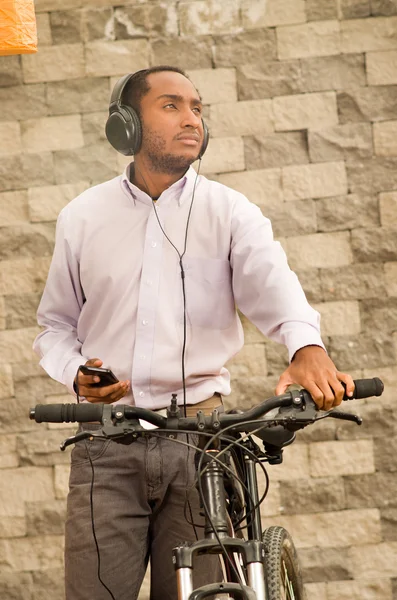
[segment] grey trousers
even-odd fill
[[[151,436],[139,439],[130,445],[124,445],[107,440],[96,440],[77,443],[73,450],[67,511],[65,549],[65,572],[66,600],[111,600],[112,596],[98,580],[98,558],[92,529],[90,499],[92,469],[87,454],[87,447],[94,465],[93,512],[95,530],[100,554],[100,576],[116,600],[136,600],[150,558],[151,567],[151,600],[177,600],[176,580],[172,560],[172,549],[182,541],[196,540],[194,529],[186,520],[184,514],[186,491],[192,486],[195,476],[194,451],[163,437]],[[221,580],[219,561],[216,556],[201,556],[196,559],[194,573],[194,587]],[[197,490],[193,488],[188,496],[195,524],[204,520],[199,515],[199,502]],[[203,536],[203,529],[196,529],[199,538]],[[186,441],[186,436],[181,434],[178,439]]]

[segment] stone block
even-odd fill
[[[52,569],[62,569],[63,565],[63,536],[49,536],[24,537],[7,540],[0,540],[0,554],[3,558],[2,561],[3,573],[16,572],[36,571]]]
[[[94,146],[86,146],[82,148],[73,150],[62,150],[54,152],[54,167],[56,184],[77,184],[83,181],[87,181],[90,186],[111,179],[119,174],[117,162],[116,151],[107,143],[105,144],[98,144]]]
[[[341,21],[340,25],[341,53],[363,52],[387,50],[397,48],[397,17],[390,17],[386,18],[380,17],[375,18],[356,19]]]
[[[319,269],[314,268],[312,269],[296,269],[295,272],[305,292],[305,294],[309,302],[318,302],[323,300],[321,286],[321,282],[319,274]],[[288,205],[288,207],[292,208],[296,205],[298,207],[300,203],[298,202],[292,205]]]
[[[355,579],[374,579],[391,577],[395,577],[395,566],[397,563],[397,542],[387,542],[385,543],[373,544],[371,543],[353,547],[349,549],[349,559],[351,562],[353,572]]]
[[[15,86],[21,84],[23,80],[22,73],[21,63],[19,55],[13,55],[9,56],[0,56],[0,87],[4,87]]]
[[[60,600],[63,600],[64,596],[64,570],[59,568],[55,569],[47,569],[40,571],[35,571],[33,574],[33,583],[35,595],[32,600],[51,600],[55,597]]]
[[[397,6],[395,0],[371,0],[372,15],[377,16],[388,16],[392,15],[397,14]]]
[[[338,121],[336,97],[334,92],[325,92],[323,93],[299,94],[292,96],[282,96],[273,99],[273,104],[275,124],[276,131],[286,131],[308,129],[315,130],[336,125]]]
[[[0,193],[0,222],[2,226],[17,225],[28,222],[29,217],[27,199],[27,192],[24,190],[19,190],[17,191]]]
[[[348,161],[346,167],[350,191],[354,193],[366,194],[397,189],[397,157],[376,157],[372,159],[363,159],[360,161]]]
[[[49,112],[54,115],[62,115],[72,113],[89,113],[106,109],[109,103],[110,98],[109,81],[108,77],[96,78],[87,78],[85,79],[76,79],[57,82],[51,82],[47,84],[47,103]]]
[[[308,478],[309,474],[308,449],[306,445],[294,442],[293,446],[286,448],[283,454],[283,463],[280,465],[270,465],[266,467],[270,480],[270,486],[275,481],[293,481]]]
[[[63,10],[79,8],[83,5],[83,0],[35,0],[35,11],[38,13],[64,9]]]
[[[389,50],[391,51],[375,52],[368,52],[366,55],[366,67],[368,82],[369,85],[389,85],[397,83],[397,50]]]
[[[321,330],[323,335],[355,335],[361,331],[360,312],[358,301],[337,301],[333,302],[326,302],[312,306],[321,314]]]
[[[183,36],[189,36],[223,34],[238,33],[239,29],[239,3],[235,0],[231,0],[226,4],[220,4],[215,0],[197,0],[194,2],[181,2],[178,6],[178,11],[180,34]]]
[[[19,294],[15,295],[7,295],[5,298],[5,307],[6,329],[20,329],[35,326],[37,322],[36,315],[38,305],[40,300],[41,294]]]
[[[317,92],[331,90],[339,90],[352,89],[366,85],[366,78],[364,54],[348,54],[343,55],[307,58],[301,60],[301,68],[304,90],[310,92]]]
[[[0,399],[4,399],[10,397],[14,395],[14,387],[13,383],[12,370],[10,364],[3,363],[0,367]]]
[[[352,247],[354,259],[358,262],[389,261],[393,261],[397,259],[397,230],[390,228],[373,228],[371,229],[357,229],[352,232]]]
[[[38,43],[38,47],[47,46],[53,43],[52,39],[50,23],[50,15],[47,13],[36,14],[36,20]],[[80,41],[79,39],[76,41]]]
[[[396,105],[397,91],[397,86],[384,86],[380,87],[373,87],[361,88],[342,92],[337,95],[338,111],[341,123],[360,121],[389,121],[397,118],[397,109]]]
[[[327,588],[325,583],[304,583],[304,590],[306,600],[327,600]]]
[[[388,295],[393,297],[397,296],[397,262],[386,262],[384,265],[384,271],[386,282],[386,286]]]
[[[327,585],[327,600],[392,600],[392,587],[390,579],[369,579],[371,580],[351,581],[339,581],[329,582]]]
[[[56,116],[37,119],[32,119],[22,122],[21,126],[22,132],[22,141],[25,149],[29,152],[39,152],[57,150],[64,150],[78,148],[84,145],[84,141],[81,126],[81,119],[80,115],[71,115],[69,116]]]
[[[232,382],[232,392],[230,396],[225,397],[225,404],[226,410],[233,408],[237,408],[243,410],[250,408],[261,402],[264,398],[272,396],[277,382],[275,378],[267,377],[266,379],[262,376],[255,376],[257,377],[241,378],[237,379]]]
[[[282,177],[284,197],[287,202],[308,198],[320,198],[347,193],[347,185],[345,165],[344,162],[317,163],[315,164],[287,166],[282,168]]]
[[[367,439],[386,438],[389,436],[393,437],[395,433],[394,421],[391,408],[386,407],[384,401],[384,395],[381,400],[371,398],[368,403],[356,408],[356,401],[348,405],[348,409],[363,418],[363,424],[358,428],[354,423],[346,422],[340,422],[336,427],[336,438],[339,440]],[[382,378],[383,381],[381,370],[376,369],[376,375]],[[372,370],[370,377],[375,374]],[[384,381],[387,390],[388,385]]]
[[[192,42],[190,38],[173,37],[154,40],[151,45],[151,50],[153,58],[153,64],[176,64],[183,69],[212,69],[212,40],[211,36],[201,36],[195,39],[194,44],[194,52],[192,52]],[[225,61],[225,64],[217,64],[216,66],[224,66],[230,68],[230,56],[229,61]]]
[[[336,436],[336,425],[333,419],[326,419],[319,421],[312,427],[306,427],[305,429],[298,432],[298,437],[299,441],[303,443],[318,442],[335,440]]]
[[[391,476],[390,472],[382,471],[384,472],[377,472],[371,475],[354,475],[344,478],[345,489],[347,506],[353,508],[369,508],[376,507],[384,509],[397,506],[396,493],[397,484],[396,483],[396,478]],[[379,439],[378,447],[384,440]]]
[[[21,120],[28,119],[33,117],[38,118],[47,114],[47,109],[45,97],[45,84],[33,84],[31,85],[16,86],[4,88],[0,88],[0,105],[3,107],[0,115],[0,121],[3,120],[7,121],[12,120]]]
[[[383,540],[386,541],[397,541],[397,512],[396,508],[391,508],[387,509],[381,510],[381,520]]]
[[[275,96],[289,95],[306,91],[301,66],[299,60],[283,61],[270,61],[267,60],[250,64],[242,65],[237,67],[237,78],[238,96],[239,100],[251,100],[263,98],[271,98]]]
[[[65,465],[57,464],[54,468],[54,482],[55,494],[56,498],[61,499],[66,499],[69,491],[69,480],[70,468],[69,464]]]
[[[238,354],[233,357],[228,363],[227,367],[231,375],[232,379],[236,379],[242,377],[259,376],[263,376],[267,373],[267,369],[265,347],[263,343],[257,344],[245,344]]]
[[[320,233],[302,236],[292,237],[287,239],[284,246],[292,269],[293,268],[339,267],[353,263],[353,259],[350,244],[349,234],[343,232],[337,233]]]
[[[244,29],[252,29],[268,27],[273,27],[279,25],[286,25],[305,22],[306,18],[305,11],[305,2],[302,0],[267,0],[267,2],[247,0],[243,0],[242,5],[242,24]]]
[[[342,478],[332,477],[324,477],[317,480],[307,479],[292,481],[284,481],[280,483],[280,491],[281,505],[285,514],[295,514],[324,512],[335,510],[343,510],[346,506],[344,495],[344,490]]]
[[[308,21],[323,20],[329,20],[336,19],[338,16],[337,5],[335,0],[306,0],[306,15]]]
[[[15,573],[10,572],[0,574],[0,588],[2,591],[4,596],[4,600],[32,600],[33,588],[32,573]]]
[[[0,137],[1,141],[0,148],[0,157],[7,156],[14,154],[20,153],[22,150],[21,141],[20,124],[16,121],[4,121],[0,123]]]
[[[372,440],[356,440],[354,441],[333,441],[313,443],[309,446],[310,473],[312,477],[327,477],[345,475],[371,473],[375,472],[374,457],[374,450]]]
[[[245,195],[249,200],[257,205],[266,212],[266,209],[270,206],[276,206],[283,202],[281,182],[281,169],[257,169],[224,174],[217,177],[217,181]]]
[[[291,203],[282,203],[277,206],[273,205],[269,206],[265,211],[265,215],[271,220],[275,237],[300,235],[314,233],[316,232],[317,226],[314,201],[310,200],[302,200]]]
[[[279,377],[283,371],[288,367],[289,361],[288,352],[285,346],[266,338],[266,355],[268,367],[268,375],[273,375]]]
[[[244,332],[245,343],[248,344],[260,343],[265,341],[265,337],[254,324],[249,321],[242,313],[239,313],[239,317],[243,326]]]
[[[105,127],[108,116],[108,111],[104,112],[93,112],[82,115],[81,120],[82,131],[84,138],[84,145],[93,146],[98,143],[102,143],[107,141],[105,131]]]
[[[17,362],[34,360],[35,356],[31,348],[33,340],[39,332],[39,328],[37,327],[18,330],[10,330],[0,331],[0,361],[11,364]]]
[[[286,133],[279,133],[268,136],[250,136],[244,138],[245,159],[247,164],[253,169],[262,169],[279,168],[285,165],[298,164],[303,164],[309,162],[307,139],[306,132],[290,132]]]
[[[375,334],[362,333],[354,336],[332,336],[328,344],[328,350],[332,356],[334,361],[342,371],[347,372],[352,369],[371,369],[376,370],[381,367],[385,367],[395,365],[395,350],[392,339],[380,331]]]
[[[260,57],[266,57],[266,60],[277,60],[276,43],[276,34],[274,29],[268,28],[243,32],[236,35],[215,36],[214,61],[216,67],[230,67],[230,61],[233,56],[233,66],[252,64],[258,63]]]
[[[396,455],[397,443],[395,435],[393,438],[388,440],[386,445],[384,440],[380,439],[374,440],[375,460],[376,469],[385,472],[385,484],[387,479],[387,478],[391,479],[389,474],[397,472],[397,465],[395,457]],[[393,496],[393,492],[391,489],[390,494],[391,500],[395,506],[397,499],[395,491]],[[395,487],[396,482],[396,478],[393,476],[393,482],[389,483]],[[394,497],[394,500],[391,499]]]
[[[244,152],[244,147],[242,138],[236,137],[222,137],[210,139],[209,145],[202,160],[201,172],[204,174],[209,173],[218,173],[238,171],[242,171],[245,169]]]
[[[375,123],[373,124],[374,146],[375,154],[381,156],[397,156],[397,144],[396,140],[397,132],[397,120],[395,121],[387,121]]]
[[[10,469],[15,468],[19,466],[19,458],[17,453],[16,438],[16,434],[6,435],[3,434],[0,438],[0,469]],[[4,365],[0,370],[0,399],[5,390],[2,387],[3,382],[1,381],[3,374]]]
[[[230,102],[237,102],[237,94],[236,71],[232,68],[219,68],[217,69],[204,69],[188,70],[187,74],[200,93],[202,98],[203,104],[214,104]]]
[[[262,518],[264,517],[276,515],[280,514],[281,505],[280,501],[279,484],[278,482],[273,482],[269,487],[264,501],[261,505],[261,514]],[[266,480],[262,469],[258,467],[257,469],[258,487],[259,498],[261,498],[265,491],[266,487]],[[258,441],[259,445],[262,441]]]
[[[311,548],[301,548],[299,552],[299,558],[301,563],[304,581],[311,582],[331,581],[348,579],[352,578],[349,568],[347,557],[347,549],[342,547],[336,548],[324,548],[315,547]]]
[[[37,54],[25,55],[22,56],[23,79],[25,83],[33,83],[53,81],[62,81],[66,79],[72,79],[84,77],[85,73],[84,64],[84,49],[82,44],[65,44],[58,46],[43,46]]]
[[[98,10],[98,8],[91,10],[87,8],[82,12],[81,25],[81,34],[83,41],[88,42],[96,40],[106,40],[111,41],[118,37],[116,30],[119,22],[115,20],[115,16],[119,9],[113,12],[112,8],[106,7]]]
[[[373,196],[368,196],[353,194],[345,196],[317,200],[315,204],[319,231],[333,231],[351,229],[363,227],[378,227],[380,224],[378,200]]]
[[[372,131],[370,123],[348,123],[343,125],[339,125],[329,128],[321,129],[317,131],[309,131],[308,136],[310,157],[313,162],[331,161],[347,159],[358,160],[362,158],[371,158],[373,153],[372,136]]]
[[[80,182],[75,184],[66,184],[58,186],[53,186],[35,187],[28,190],[30,220],[33,222],[52,221],[56,220],[63,207],[89,187],[87,182]]]
[[[127,39],[131,37],[168,37],[178,35],[178,15],[176,6],[170,3],[168,4],[154,4],[156,5],[145,4],[138,6],[117,8],[114,13],[114,32],[116,39]],[[107,27],[111,30],[111,21],[109,20]],[[91,11],[95,14],[98,11]]]
[[[322,269],[320,272],[321,288],[325,300],[329,300],[342,299],[351,300],[374,297],[378,297],[386,294],[386,287],[385,280],[377,262],[372,263],[360,264],[355,264],[338,268]]]
[[[54,490],[51,469],[37,468],[31,468],[19,467],[21,468],[7,470],[7,477],[2,477],[0,481],[0,522],[6,526],[6,522],[8,518],[19,517],[25,518],[25,502],[40,501],[50,500],[54,498]],[[0,537],[5,537],[6,528],[1,527],[3,535]],[[11,535],[8,537],[15,537]]]
[[[339,13],[340,11],[340,18],[345,19],[356,19],[365,17],[369,17],[371,14],[371,8],[370,4],[371,0],[340,0]]]
[[[63,535],[66,515],[66,503],[62,500],[55,500],[57,501],[26,502],[26,512],[27,532],[29,536],[46,535]]]
[[[217,137],[263,134],[273,133],[274,129],[273,120],[272,101],[266,100],[260,100],[244,101],[232,103],[223,103],[212,105],[210,109],[210,117],[208,125],[212,136]]]
[[[95,77],[121,75],[149,67],[149,46],[146,40],[138,39],[140,40],[125,40],[112,42],[100,41],[90,42],[86,44],[86,51],[85,55],[86,65],[86,75]]]
[[[5,301],[4,297],[0,297],[0,329],[5,329],[6,327],[6,312]]]
[[[373,332],[375,326],[386,333],[388,332],[397,330],[397,299],[393,298],[379,298],[375,299],[365,299],[360,302],[360,308],[363,331]]]
[[[25,294],[42,292],[47,276],[50,263],[50,256],[45,257],[34,257],[22,258],[15,260],[3,260],[0,265],[0,294]]]
[[[297,58],[302,58],[335,55],[340,54],[340,26],[338,20],[329,20],[325,21],[314,21],[307,23],[281,27],[277,27],[277,45],[278,59],[283,60]]]
[[[27,225],[5,227],[0,229],[0,258],[5,260],[23,257],[36,256],[47,256],[52,254],[54,244],[53,240],[54,236],[54,228],[52,225],[36,224],[25,224]]]
[[[79,8],[74,10],[56,11],[50,13],[50,20],[52,37],[54,45],[63,44],[72,44],[81,42],[82,24],[82,12]]]
[[[266,526],[278,525],[287,529],[292,536],[297,548],[309,548],[313,546],[333,548],[337,548],[351,545],[361,548],[363,544],[376,544],[380,542],[380,518],[379,511],[375,509],[361,509],[363,510],[335,511],[304,515],[282,516],[264,519]]]
[[[41,186],[55,183],[54,170],[54,164],[52,152],[43,152],[41,153],[25,153],[21,162],[21,166],[19,175],[20,181],[18,188],[21,188],[21,183],[24,188],[26,188],[33,186]]]

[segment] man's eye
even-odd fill
[[[193,110],[194,111],[198,114],[201,114],[202,111],[200,107],[197,107],[193,108]]]
[[[171,108],[176,108],[174,104],[172,103],[170,103],[166,105],[165,104],[164,108],[173,107]]]

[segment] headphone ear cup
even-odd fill
[[[136,154],[140,149],[142,141],[142,129],[140,120],[135,110],[128,106],[120,105],[110,114],[106,123],[105,130],[106,136],[111,145],[119,152],[127,156]]]
[[[204,120],[202,118],[203,130],[203,140],[200,152],[198,158],[201,159],[205,152],[207,148],[209,141],[209,137],[210,137],[208,128]]]

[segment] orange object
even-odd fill
[[[8,55],[29,53],[33,53],[37,52],[37,33],[35,13],[33,0],[0,0],[0,55]]]

